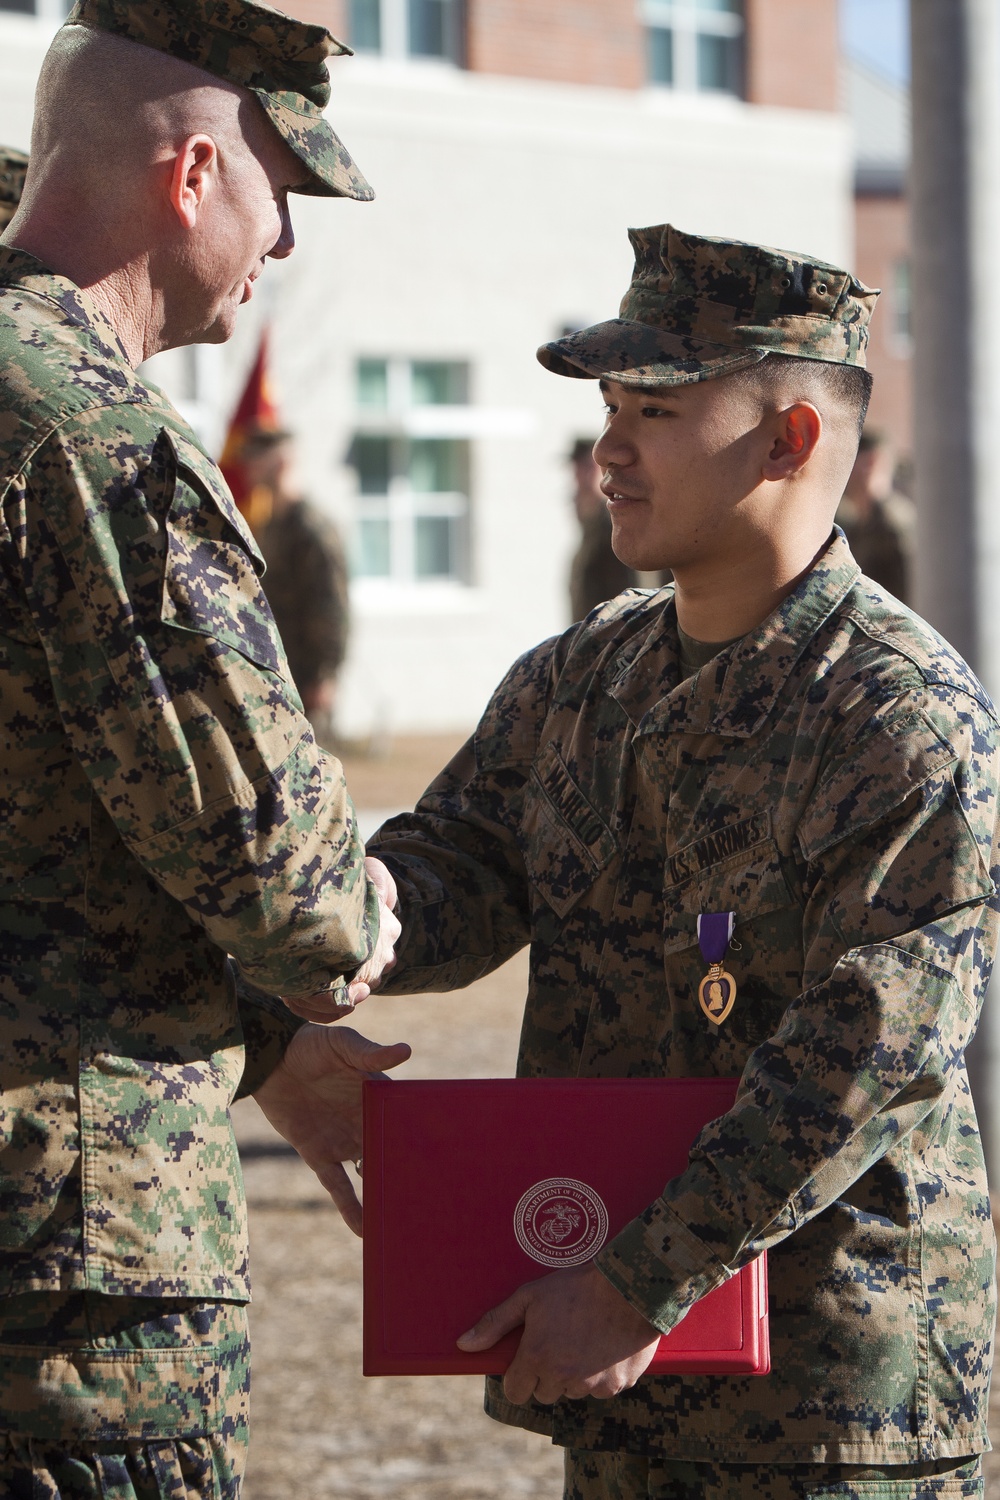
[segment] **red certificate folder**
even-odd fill
[[[466,1354],[454,1347],[456,1338],[519,1286],[556,1268],[582,1263],[658,1196],[667,1180],[685,1170],[690,1146],[704,1125],[727,1111],[735,1098],[735,1079],[520,1079],[453,1081],[373,1081],[364,1083],[364,1374],[504,1373],[521,1337],[516,1330],[486,1353]],[[649,1373],[767,1374],[769,1367],[765,1256],[696,1303],[676,1329],[662,1339]]]

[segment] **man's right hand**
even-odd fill
[[[394,911],[398,899],[394,880],[389,870],[375,857],[365,857],[365,871],[377,891],[380,922],[378,939],[372,954],[356,973],[345,989],[321,991],[306,997],[284,998],[284,1002],[292,1012],[306,1020],[322,1024],[333,1022],[350,1013],[353,1007],[377,989],[383,977],[395,963],[394,946],[401,933],[401,925]]]

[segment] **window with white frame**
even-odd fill
[[[350,0],[350,43],[358,52],[371,52],[398,58],[413,57],[438,58],[461,66],[464,62],[464,0]]]
[[[356,577],[401,582],[468,581],[469,439],[461,434],[467,427],[469,369],[464,362],[362,357],[356,365],[356,426],[349,459],[357,477],[357,503],[353,570]]]
[[[648,76],[651,83],[689,92],[713,91],[743,96],[744,21],[742,0],[641,0],[641,13],[647,29]]]

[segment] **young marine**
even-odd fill
[[[674,584],[656,593],[628,592],[518,660],[493,697],[474,735],[408,814],[389,821],[370,845],[398,885],[404,926],[389,992],[465,986],[530,942],[531,964],[518,1067],[521,1076],[740,1076],[735,1106],[700,1134],[686,1168],[587,1265],[542,1277],[484,1315],[461,1346],[480,1350],[523,1321],[526,1332],[504,1382],[489,1381],[486,1407],[496,1419],[544,1433],[566,1448],[566,1496],[800,1500],[816,1496],[981,1496],[994,1316],[994,1242],[981,1146],[964,1064],[997,941],[998,715],[970,669],[931,628],[862,575],[832,519],[856,453],[872,380],[863,366],[874,293],[840,268],[758,245],[703,238],[662,225],[631,232],[636,267],[618,317],[541,347],[538,359],[557,375],[600,380],[607,418],[596,448],[619,557],[635,570],[672,569]],[[643,1375],[660,1332],[762,1250],[768,1249],[773,1372],[765,1378]]]

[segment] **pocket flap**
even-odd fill
[[[734,936],[738,939],[741,926],[769,913],[793,905],[793,899],[784,875],[780,852],[770,833],[764,839],[727,857],[708,865],[665,889],[664,953],[675,952],[697,943],[697,917],[703,913],[732,911],[735,915]],[[765,825],[769,827],[769,815],[762,814]],[[672,867],[679,856],[670,861]]]
[[[558,916],[566,915],[617,853],[616,837],[573,779],[553,744],[545,745],[532,765],[523,824],[523,848],[530,881]]]

